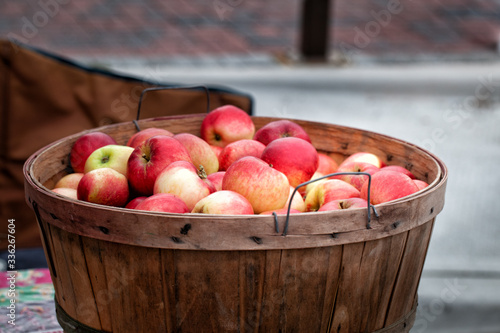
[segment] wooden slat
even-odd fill
[[[343,246],[343,250],[340,277],[338,291],[330,331],[339,333],[346,332],[360,332],[361,322],[361,312],[364,307],[362,296],[364,286],[362,279],[359,274],[365,243],[355,243],[353,244],[347,244]]]
[[[394,288],[387,313],[385,325],[389,325],[400,318],[402,313],[406,313],[410,311],[416,297],[419,283],[429,243],[434,220],[408,232],[408,236],[405,247],[403,256],[400,264],[400,268]]]
[[[282,268],[281,283],[284,290],[284,306],[285,310],[283,315],[285,324],[283,329],[287,331],[309,332],[319,332],[321,328],[325,303],[331,301],[331,294],[327,294],[328,283],[336,284],[330,280],[332,272],[338,267],[334,264],[336,260],[330,257],[331,253],[331,248],[316,248],[314,249],[290,250],[284,251],[281,263]],[[330,268],[329,264],[333,264],[333,269]],[[333,259],[333,263],[329,261]]]
[[[165,314],[166,332],[175,332],[176,330],[177,304],[176,293],[176,273],[175,258],[176,250],[161,250],[160,255],[160,264],[162,274],[161,285],[165,307]]]
[[[396,279],[399,268],[399,263],[402,256],[406,237],[404,233],[387,238],[374,241],[366,242],[361,264],[359,275],[364,281],[365,285],[363,289],[363,293],[362,298],[364,302],[364,306],[362,310],[363,314],[360,319],[362,332],[372,332],[383,328],[385,323],[385,316],[390,300],[392,288]],[[402,312],[402,316],[407,312]]]
[[[86,260],[87,268],[96,305],[98,312],[102,330],[107,331],[112,331],[113,329],[111,321],[112,313],[112,309],[110,309],[112,302],[112,298],[108,289],[108,286],[105,269],[103,268],[104,264],[103,257],[101,253],[100,245],[102,241],[95,239],[86,237],[82,237],[82,243]]]
[[[53,244],[53,257],[58,279],[53,283],[58,285],[58,294],[56,299],[59,304],[68,314],[74,318],[76,318],[77,314],[76,308],[77,308],[75,293],[76,289],[71,278],[70,267],[72,263],[68,261],[65,255],[66,248],[61,235],[64,231],[56,227],[50,227],[50,232]]]
[[[265,279],[266,265],[266,251],[238,251],[239,259],[239,332],[258,332],[262,318],[262,304]]]
[[[260,332],[278,332],[282,326],[280,312],[283,305],[284,290],[281,287],[281,263],[283,251],[281,250],[267,250],[265,260],[265,269],[263,285],[263,296],[262,298],[260,320]]]
[[[76,316],[72,318],[81,321],[85,321],[87,326],[101,330],[101,326],[87,267],[86,260],[80,236],[54,228],[53,232],[58,235],[59,243],[63,251],[62,255],[65,259],[67,267],[68,278],[71,283],[68,287],[72,289],[67,291],[70,296],[73,290]]]
[[[161,279],[160,258],[159,254],[160,250],[130,246],[117,246],[113,243],[103,242],[100,245],[107,285],[105,290],[110,304],[110,311],[112,312],[111,323],[114,331],[118,332],[139,331],[147,332],[162,331],[166,329],[164,304]]]
[[[328,262],[326,263],[327,267],[327,273],[324,290],[325,294],[323,301],[321,325],[320,332],[329,332],[332,322],[334,313],[335,305],[339,287],[342,257],[343,253],[343,246],[334,246],[328,248],[329,250]]]
[[[238,320],[239,308],[238,294],[239,290],[238,284],[239,280],[239,260],[237,255],[228,251],[220,252],[198,251],[176,251],[175,267],[176,277],[175,289],[177,308],[176,331],[190,331],[194,328],[199,328],[200,331],[213,332],[225,332],[236,331],[239,326]]]

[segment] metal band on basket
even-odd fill
[[[55,301],[56,316],[60,325],[63,329],[65,333],[106,333],[107,331],[98,330],[88,326],[78,321],[67,314],[62,307],[58,303],[56,299]]]

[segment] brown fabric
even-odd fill
[[[130,121],[136,118],[139,99],[143,90],[149,87],[179,84],[142,81],[138,79],[119,75],[94,68],[83,67],[54,55],[9,41],[0,40],[0,214],[0,250],[7,248],[6,240],[8,219],[16,219],[16,248],[40,246],[39,234],[33,211],[27,205],[24,200],[23,178],[22,169],[24,161],[37,150],[63,137],[87,129],[118,122]],[[206,94],[203,89],[195,90],[172,90],[148,92],[141,107],[141,119],[159,116],[207,112]],[[210,87],[210,109],[227,104],[233,104],[252,114],[252,100],[249,95],[227,88],[218,88]]]

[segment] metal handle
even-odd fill
[[[370,208],[372,208],[376,217],[379,217],[378,213],[373,205],[370,204],[371,180],[371,174],[364,172],[340,172],[338,173],[332,173],[309,181],[299,184],[294,190],[291,195],[288,207],[287,212],[286,220],[284,230],[282,235],[286,236],[288,230],[290,213],[291,208],[292,200],[297,191],[301,187],[306,186],[311,183],[327,178],[338,175],[364,175],[368,176],[367,202],[368,203],[367,208],[367,223],[366,228],[371,230],[371,215]],[[279,232],[277,225],[277,216],[278,215],[274,214],[276,226],[276,231]]]
[[[210,110],[210,91],[206,86],[202,85],[196,85],[192,86],[163,86],[147,88],[142,91],[138,104],[137,113],[136,119],[133,122],[137,130],[140,131],[140,126],[139,128],[138,122],[140,118],[140,113],[143,99],[147,93],[152,91],[167,90],[178,90],[185,89],[187,90],[202,89],[205,91],[207,103],[207,107],[206,112],[208,113]]]

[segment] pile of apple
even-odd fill
[[[256,131],[254,123],[249,115],[235,106],[226,105],[212,111],[205,116],[200,129],[201,137],[186,133],[175,134],[160,128],[150,128],[139,131],[130,137],[126,145],[120,145],[110,136],[101,132],[87,133],[78,138],[72,147],[70,155],[70,163],[74,172],[63,177],[55,184],[54,192],[79,200],[105,205],[141,210],[178,213],[233,214],[286,214],[290,204],[290,213],[360,208],[367,208],[368,175],[339,175],[323,178],[334,172],[363,172],[371,175],[370,201],[373,205],[393,200],[415,193],[428,185],[425,181],[417,180],[409,170],[397,165],[386,166],[374,153],[358,152],[346,158],[340,165],[328,155],[318,152],[311,142],[309,135],[299,124],[289,120],[279,120],[271,122]],[[318,177],[323,179],[298,188],[295,195],[291,196],[298,185]]]

